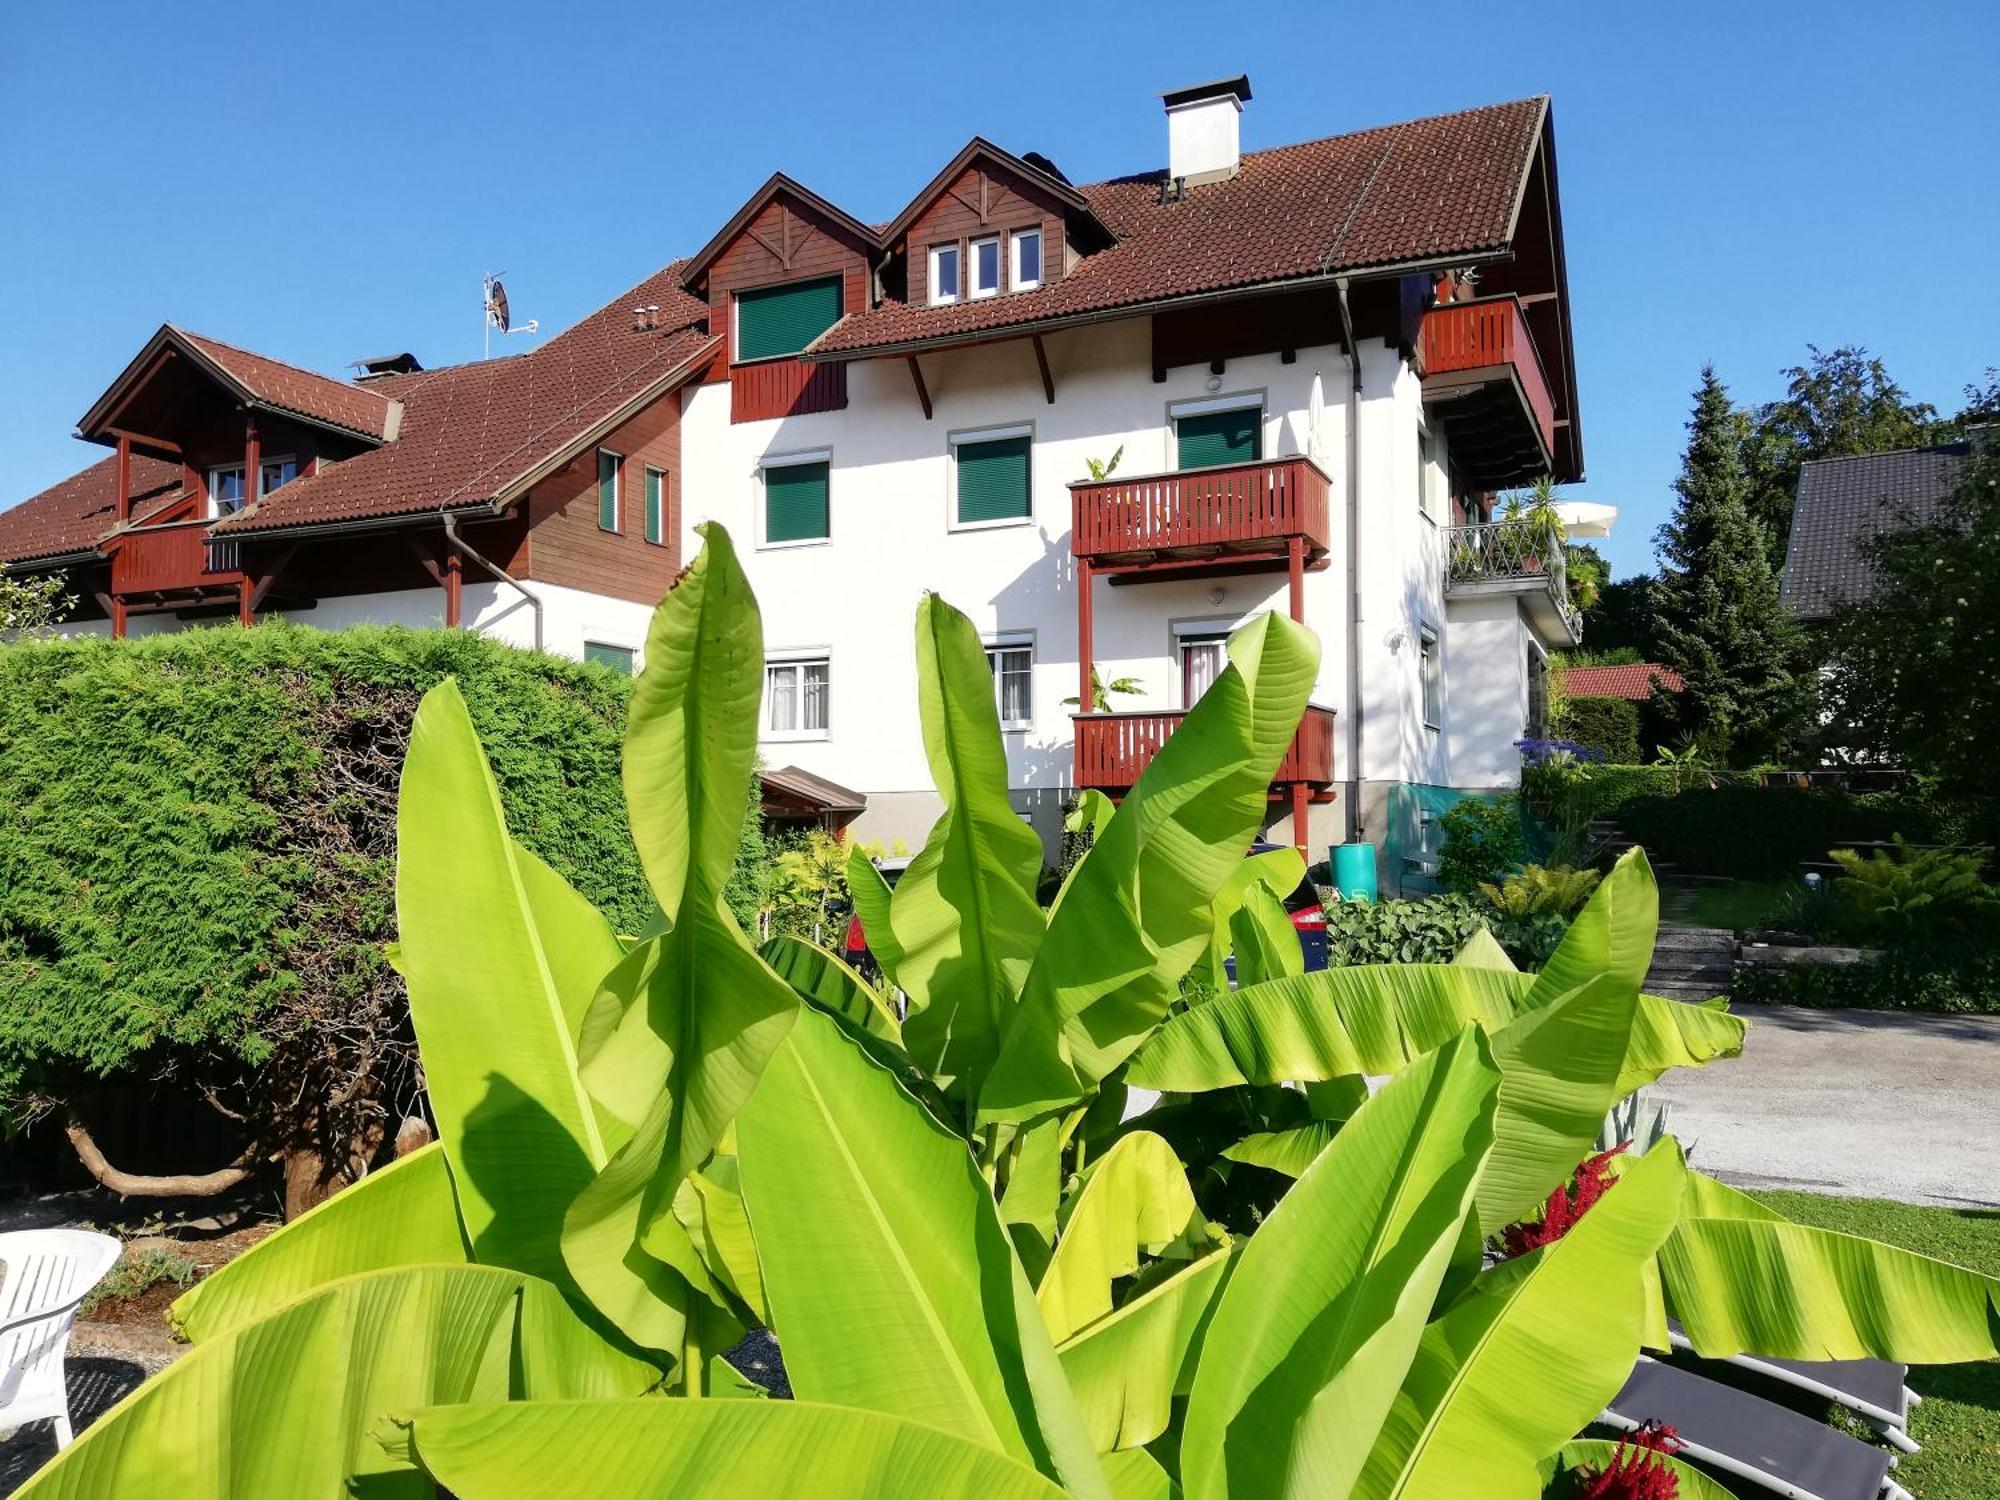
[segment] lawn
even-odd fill
[[[1894,1477],[1920,1500],[1985,1500],[1996,1493],[1996,1475],[2000,1475],[2000,1363],[1915,1368],[1908,1384],[1925,1399],[1913,1414],[1910,1431],[1924,1451],[1902,1459]],[[1867,1236],[2000,1277],[2000,1210],[1916,1207],[1886,1201],[1833,1198],[1806,1193],[1767,1191],[1754,1195],[1800,1223]]]
[[[1787,881],[1742,881],[1699,885],[1672,920],[1688,925],[1728,928],[1739,932],[1763,926],[1794,883]]]

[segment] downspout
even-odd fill
[[[1335,288],[1351,373],[1348,401],[1347,448],[1347,717],[1349,728],[1349,764],[1353,788],[1347,800],[1347,842],[1359,842],[1363,829],[1360,803],[1363,783],[1363,697],[1361,689],[1361,641],[1362,613],[1360,583],[1360,401],[1362,389],[1362,368],[1349,301],[1349,279],[1336,277]]]
[[[532,609],[534,622],[533,633],[534,650],[544,650],[544,602],[532,591],[471,546],[458,533],[456,516],[446,511],[442,516],[443,528],[448,543],[454,550],[500,582],[513,588],[526,599]]]

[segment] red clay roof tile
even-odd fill
[[[188,330],[172,329],[258,402],[380,441],[384,439],[392,403],[388,395],[279,361]]]
[[[1564,674],[1564,692],[1571,697],[1616,697],[1638,702],[1648,701],[1652,695],[1652,682],[1656,681],[1668,693],[1679,693],[1686,685],[1681,674],[1667,666],[1653,663],[1627,665],[1568,668]]]
[[[91,551],[115,523],[116,458],[113,454],[12,508],[0,512],[0,560],[16,563]],[[130,471],[134,515],[143,518],[156,502],[179,494],[180,465],[134,453]]]

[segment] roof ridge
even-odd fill
[[[329,374],[253,349],[181,326],[168,323],[167,327],[182,337],[205,345],[209,345],[281,366],[295,373],[330,382],[346,389],[362,393],[386,403],[393,399],[360,383],[338,376]]]
[[[1832,464],[1850,461],[1934,454],[1958,454],[1970,451],[1970,439],[1960,438],[1949,441],[1912,447],[1850,454],[1829,455],[1802,461],[1801,467]]]

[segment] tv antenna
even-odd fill
[[[512,325],[507,294],[500,277],[506,273],[487,273],[483,279],[484,358],[490,358],[492,334],[496,328],[503,336],[512,333],[534,334],[538,329],[538,320],[531,320],[518,326]]]

